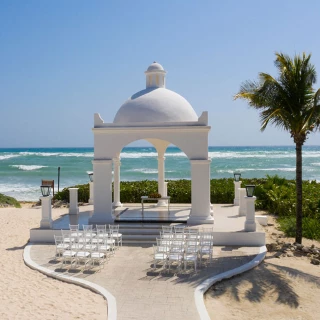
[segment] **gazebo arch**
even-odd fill
[[[94,182],[94,213],[90,221],[94,223],[113,223],[112,210],[112,164],[115,163],[115,175],[120,175],[120,167],[119,156],[122,148],[134,141],[144,139],[153,144],[158,153],[158,167],[160,176],[158,180],[159,184],[159,191],[163,191],[164,174],[164,154],[170,143],[176,145],[187,155],[191,164],[192,196],[191,211],[188,224],[213,223],[213,219],[210,213],[210,160],[208,156],[208,134],[210,130],[208,123],[208,113],[204,111],[198,119],[192,107],[184,98],[172,91],[165,89],[165,71],[159,63],[153,63],[146,72],[146,78],[147,88],[135,94],[123,104],[116,115],[113,123],[104,123],[99,114],[94,114],[94,158],[93,162]],[[116,186],[117,179],[115,176],[115,191],[120,186]]]

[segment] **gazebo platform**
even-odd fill
[[[158,207],[153,204],[146,206],[143,215],[141,209],[141,204],[123,204],[123,207],[119,207],[114,210],[114,215],[115,223],[120,225],[120,231],[123,235],[123,242],[140,244],[147,243],[154,243],[160,232],[162,225],[183,224],[187,224],[190,212],[190,205],[186,204],[174,204],[170,205],[170,211],[165,207]],[[260,224],[256,221],[256,232],[246,232],[244,229],[245,217],[238,215],[238,207],[230,204],[214,204],[213,208],[214,224],[210,225],[206,224],[192,226],[200,228],[213,228],[215,245],[265,246],[265,234]],[[80,207],[80,213],[77,215],[72,215],[66,214],[53,222],[52,229],[41,229],[39,228],[30,230],[30,242],[54,242],[54,234],[61,235],[61,229],[69,230],[69,224],[79,224],[81,229],[83,224],[88,224],[92,213],[93,206],[88,206]]]

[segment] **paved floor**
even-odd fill
[[[196,274],[190,267],[185,273],[184,271],[177,273],[175,267],[169,272],[158,265],[156,269],[152,269],[152,246],[124,246],[117,250],[114,256],[106,263],[100,272],[97,268],[87,271],[61,269],[61,263],[54,260],[55,250],[54,245],[34,245],[31,249],[31,259],[38,264],[62,274],[85,279],[106,288],[116,299],[117,305],[117,319],[122,320],[156,320],[160,319],[190,320],[199,319],[194,300],[194,289],[207,278],[238,267],[252,260],[259,252],[259,247],[214,247],[213,256],[213,262],[211,266],[203,265]]]

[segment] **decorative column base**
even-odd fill
[[[249,232],[253,232],[256,231],[255,214],[255,203],[256,197],[244,197],[246,204],[246,211],[247,209],[246,216],[246,220],[244,225],[245,231]]]
[[[40,222],[40,228],[43,229],[50,229],[52,228],[52,224],[51,205],[52,196],[48,196],[46,197],[40,197],[41,201],[42,211],[42,218]]]
[[[187,219],[187,224],[190,225],[207,224],[212,224],[214,223],[214,219],[212,215],[211,214],[207,216],[201,216],[197,215],[193,216],[191,213],[188,220]]]
[[[159,207],[166,207],[168,205],[167,200],[158,200],[157,205]]]
[[[119,200],[118,202],[114,202],[113,205],[113,207],[123,207],[123,205]]]

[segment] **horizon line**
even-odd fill
[[[94,146],[85,146],[81,147],[71,146],[73,147],[70,146],[66,147],[0,147],[0,150],[5,149],[69,149],[73,148],[86,149],[91,148],[89,149],[94,149]],[[295,143],[291,145],[209,145],[208,148],[211,147],[221,147],[225,148],[244,147],[295,147]],[[154,148],[154,146],[150,145],[147,145],[143,146],[126,146],[122,149],[127,148],[146,148],[144,147]],[[305,145],[303,146],[316,147],[320,147],[320,143],[319,145],[311,144],[313,145]],[[181,149],[175,145],[171,145],[173,146],[168,146],[168,148],[176,148]]]

